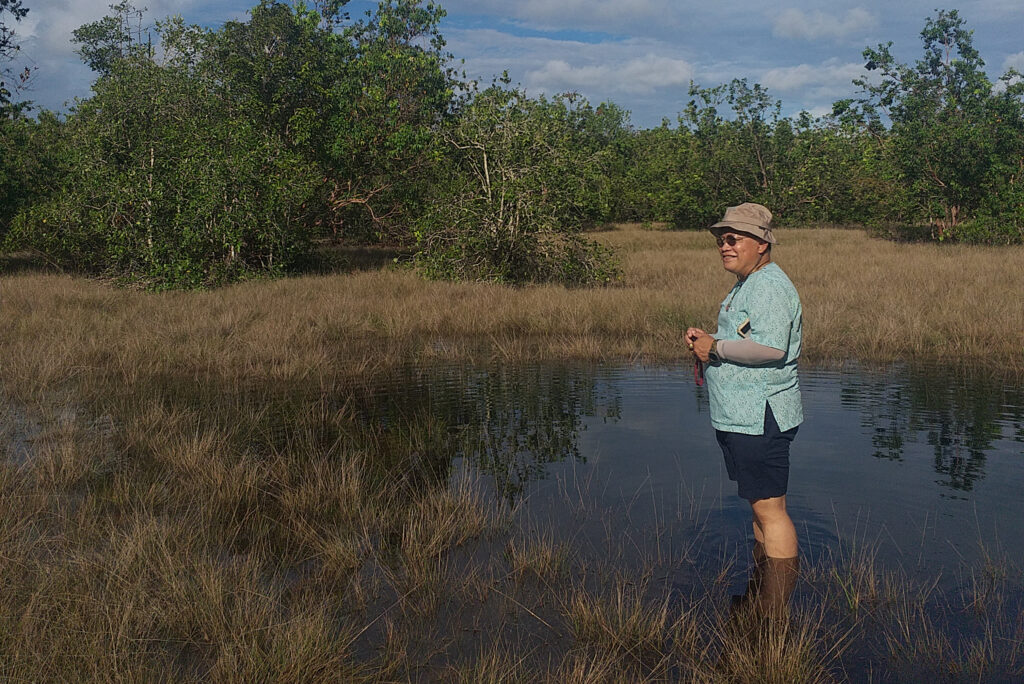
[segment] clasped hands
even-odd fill
[[[708,355],[714,338],[703,330],[698,328],[691,327],[686,330],[685,338],[689,348],[700,361],[707,363],[709,360]]]

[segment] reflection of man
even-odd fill
[[[712,336],[697,328],[689,328],[685,334],[691,350],[707,366],[706,377],[709,391],[711,419],[724,456],[729,478],[737,482],[739,496],[750,501],[753,517],[755,566],[745,595],[735,602],[778,613],[785,611],[798,574],[798,546],[795,528],[786,510],[790,445],[803,418],[797,374],[797,360],[801,351],[802,309],[796,289],[783,271],[771,261],[772,245],[776,243],[771,226],[771,212],[760,204],[747,203],[728,208],[723,219],[709,228],[715,236],[724,268],[738,278],[720,307],[717,332]]]

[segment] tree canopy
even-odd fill
[[[15,22],[19,21],[27,15],[29,10],[24,4],[22,0],[0,0],[0,116],[4,116],[11,104],[12,89],[16,89],[30,77],[30,71],[27,67],[22,71],[15,73],[8,63],[12,60],[20,48],[16,39],[15,29],[8,23],[8,17]]]
[[[338,242],[386,242],[410,254],[409,262],[428,277],[584,285],[616,282],[615,257],[588,238],[587,231],[609,221],[666,221],[680,229],[703,228],[729,205],[750,200],[768,205],[782,224],[864,224],[893,237],[988,243],[1024,242],[1024,81],[1012,70],[992,81],[965,21],[956,10],[937,10],[921,30],[922,58],[908,65],[895,60],[891,42],[865,49],[866,75],[854,81],[858,97],[836,102],[831,116],[782,116],[782,105],[763,85],[740,79],[708,87],[690,83],[688,104],[673,121],[645,130],[632,127],[628,111],[613,103],[592,104],[575,92],[534,98],[502,77],[483,89],[460,74],[439,30],[443,8],[420,0],[384,0],[359,19],[348,16],[345,0],[261,0],[246,17],[213,30],[187,24],[181,16],[146,24],[143,11],[123,0],[108,15],[73,31],[79,56],[97,73],[92,96],[77,102],[67,116],[0,117],[0,224],[8,249],[33,249],[61,267],[164,287],[199,287],[302,269],[316,250]],[[0,59],[14,56],[13,33],[0,23]],[[0,0],[1,17],[24,17],[22,0]]]

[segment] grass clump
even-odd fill
[[[556,541],[550,535],[532,539],[513,539],[505,546],[512,572],[516,577],[526,579],[531,578],[550,583],[564,577],[570,570],[570,551],[567,545]]]
[[[644,600],[641,588],[620,583],[609,596],[596,597],[586,592],[577,593],[570,601],[567,610],[567,617],[576,641],[581,647],[605,654],[613,654],[640,662],[659,661],[665,651],[669,613],[667,600],[661,604],[653,604]]]

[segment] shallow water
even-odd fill
[[[595,512],[593,524],[574,526],[573,536],[620,534],[634,544],[683,543],[674,532],[701,528],[701,555],[723,558],[743,555],[749,541],[749,505],[735,496],[709,421],[706,389],[695,387],[691,367],[545,365],[525,367],[436,366],[412,369],[375,391],[374,420],[387,420],[424,409],[460,436],[463,460],[484,471],[491,486],[527,517],[554,521],[579,519],[582,511]],[[871,370],[852,364],[839,369],[801,368],[805,421],[792,447],[789,508],[801,538],[802,552],[811,558],[864,544],[877,548],[879,560],[914,574],[955,582],[958,568],[994,557],[1021,566],[1024,553],[1018,541],[1024,534],[1024,390],[1008,381],[947,366]]]

